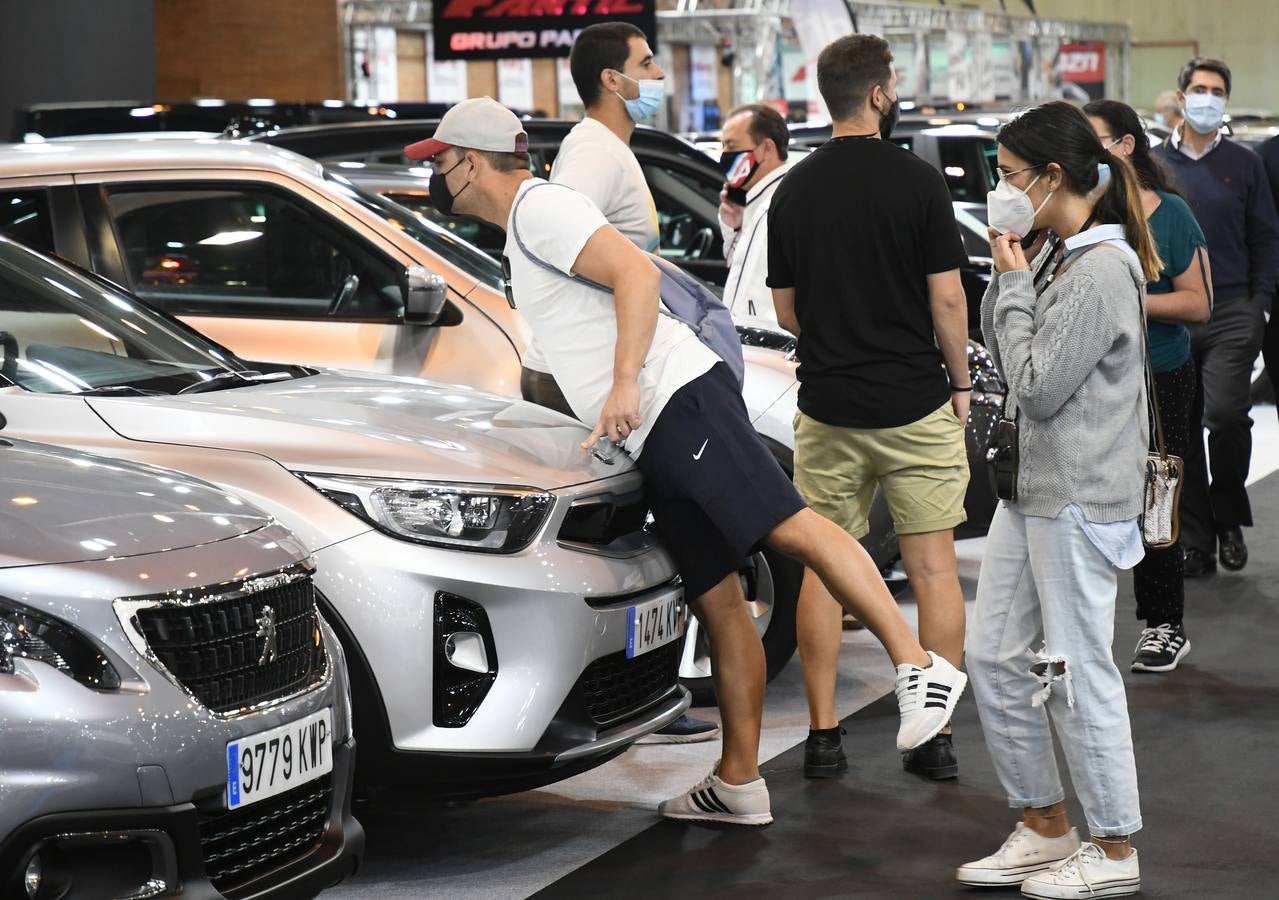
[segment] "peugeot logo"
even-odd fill
[[[263,607],[256,621],[258,629],[255,637],[264,639],[264,646],[258,662],[259,667],[276,661],[278,656],[276,621],[276,615],[274,610],[269,604]]]

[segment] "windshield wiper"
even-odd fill
[[[188,386],[177,391],[175,395],[191,394],[224,389],[237,386],[224,383],[227,379],[238,378],[247,384],[258,383],[266,381],[291,380],[297,376],[285,371],[281,371],[265,373],[258,370],[244,369],[246,370],[228,370],[211,375],[208,381],[202,381]]]
[[[166,396],[166,392],[139,388],[132,385],[109,385],[78,392],[77,396],[101,396],[126,393],[139,396]]]

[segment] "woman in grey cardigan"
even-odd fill
[[[1046,103],[1005,126],[998,137],[1000,184],[988,199],[995,274],[982,306],[983,335],[1009,385],[1006,416],[1017,421],[1019,456],[1015,500],[1000,505],[990,530],[966,646],[968,668],[990,754],[1011,806],[1021,810],[1023,819],[995,854],[960,867],[957,878],[968,885],[1021,885],[1024,895],[1040,898],[1124,896],[1140,890],[1137,855],[1129,839],[1141,826],[1135,765],[1124,684],[1111,652],[1118,568],[1131,568],[1144,555],[1139,528],[1148,428],[1144,384],[1143,289],[1160,271],[1158,252],[1146,224],[1136,177],[1128,163],[1105,150],[1084,115],[1069,103]],[[1067,821],[1048,719],[1052,715],[1092,839],[1084,844]],[[1021,240],[1037,232],[1042,249],[1028,262]],[[1095,192],[1101,177],[1110,177],[1104,192]]]

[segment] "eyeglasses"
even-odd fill
[[[997,169],[997,174],[1000,180],[1005,180],[1015,175],[1028,171],[1032,171],[1045,167],[1042,165],[1032,165],[1013,171],[1008,171],[1001,169]]]
[[[515,303],[511,280],[512,275],[510,262],[508,256],[504,255],[501,258],[501,270],[503,282],[503,290],[509,306],[513,310],[517,308]]]

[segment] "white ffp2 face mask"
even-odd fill
[[[1042,172],[1022,191],[1005,178],[1001,179],[995,190],[987,192],[988,224],[1001,234],[1012,232],[1024,238],[1033,228],[1035,218],[1051,199],[1053,192],[1049,192],[1038,208],[1034,207],[1027,193],[1041,177]]]

